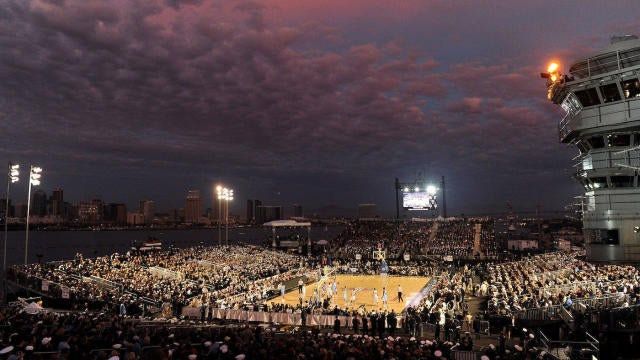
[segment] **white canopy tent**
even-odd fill
[[[276,221],[271,221],[263,224],[263,226],[276,228],[277,227],[306,227],[310,228],[312,223],[308,222],[298,222],[294,220],[274,220]]]
[[[273,240],[272,245],[275,249],[277,245],[276,242],[276,230],[280,228],[307,228],[307,247],[309,255],[311,251],[311,238],[310,236],[311,222],[300,222],[293,220],[274,220],[276,221],[271,221],[263,224],[264,227],[272,227]]]

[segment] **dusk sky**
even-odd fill
[[[355,209],[359,203],[376,203],[382,216],[395,216],[394,177],[409,183],[419,174],[437,183],[445,175],[448,215],[504,212],[509,201],[516,211],[560,210],[582,191],[571,178],[575,148],[558,143],[557,124],[563,113],[546,100],[545,82],[539,75],[554,58],[567,71],[570,62],[608,46],[611,35],[640,34],[640,1],[570,1],[284,0],[242,1],[152,0],[0,0],[0,163],[19,162],[23,169],[22,181],[12,186],[12,201],[26,203],[28,164],[43,167],[43,190],[64,189],[66,201],[77,202],[98,196],[108,202],[124,202],[134,211],[139,199],[153,199],[159,211],[183,206],[187,190],[201,190],[204,206],[212,206],[212,189],[217,182],[233,187],[237,195],[230,212],[243,215],[247,199],[260,199],[266,205],[302,204],[306,215],[329,205]]]

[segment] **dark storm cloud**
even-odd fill
[[[21,121],[8,132],[14,135],[30,133],[30,142],[23,148],[46,147],[52,156],[70,161],[92,161],[126,165],[143,159],[169,166],[193,162],[258,169],[269,172],[294,171],[319,171],[329,168],[331,172],[365,168],[370,160],[391,165],[393,158],[384,158],[380,149],[407,140],[416,139],[424,130],[424,116],[419,98],[443,94],[443,85],[430,73],[435,66],[434,60],[409,56],[398,49],[380,48],[372,44],[354,45],[342,53],[304,50],[306,37],[326,31],[321,27],[307,24],[302,27],[272,26],[264,18],[264,7],[257,3],[241,3],[227,11],[243,14],[240,21],[229,22],[185,10],[187,6],[164,8],[162,3],[135,2],[131,5],[81,1],[49,2],[9,2],[1,25],[13,31],[0,39],[7,55],[1,61],[2,92],[7,102],[7,117]]]
[[[224,23],[207,22],[205,18],[181,19],[178,15],[172,24],[153,23],[149,17],[159,14],[156,7],[135,8],[133,14],[102,4],[69,1],[60,6],[48,3],[33,3],[16,8],[12,16],[23,39],[6,45],[13,56],[4,61],[3,77],[16,87],[10,91],[30,96],[15,101],[38,102],[39,107],[31,110],[52,121],[69,125],[99,137],[103,134],[96,129],[109,130],[106,135],[111,139],[115,128],[122,136],[135,138],[148,127],[169,133],[188,134],[194,143],[212,135],[218,143],[236,147],[243,142],[269,149],[275,153],[288,153],[300,145],[310,133],[324,140],[316,151],[329,151],[347,139],[357,150],[362,133],[371,137],[365,141],[376,141],[389,134],[376,134],[390,123],[400,127],[421,125],[421,112],[414,106],[415,96],[425,94],[413,85],[409,96],[400,89],[399,73],[417,79],[423,72],[419,63],[404,62],[399,69],[378,63],[384,52],[372,45],[355,46],[343,55],[327,53],[308,56],[293,49],[302,32],[293,28],[256,28],[253,17],[263,10],[259,5],[246,3],[235,8],[250,13],[247,28]],[[35,60],[26,53],[38,54]],[[35,68],[40,71],[19,71]]]

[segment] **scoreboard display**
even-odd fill
[[[402,192],[403,206],[404,208],[410,210],[437,210],[437,203],[435,194],[424,191],[419,192]]]

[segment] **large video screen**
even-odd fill
[[[403,207],[409,210],[433,210],[437,209],[437,204],[436,197],[426,192],[403,192]]]

